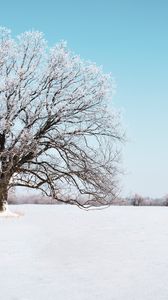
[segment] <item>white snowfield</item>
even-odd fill
[[[0,299],[5,300],[164,300],[168,300],[168,208],[164,207],[112,207],[108,209],[99,211],[83,211],[76,207],[65,206],[35,205],[10,206],[11,211],[18,211],[25,214],[18,218],[0,218]]]

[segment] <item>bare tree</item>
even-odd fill
[[[145,204],[145,198],[144,198],[140,195],[139,194],[135,194],[131,200],[131,204],[134,206],[140,206]]]
[[[41,190],[45,194],[59,201],[86,207],[94,203],[105,204],[115,198],[117,190],[118,156],[117,144],[122,138],[118,114],[115,110],[110,111],[108,104],[114,88],[113,80],[110,75],[104,75],[101,69],[89,62],[85,62],[68,50],[65,43],[61,42],[50,50],[41,32],[25,32],[15,39],[11,38],[9,29],[1,28],[0,33],[0,207],[2,211],[4,201],[7,201],[8,189],[18,186]],[[83,196],[83,202],[79,202],[78,193]]]

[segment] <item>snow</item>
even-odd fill
[[[0,212],[0,217],[18,217],[21,215],[19,213],[11,212],[10,210],[6,210],[2,212]]]
[[[164,207],[111,207],[105,210],[85,212],[76,207],[45,205],[21,205],[19,206],[11,206],[12,211],[19,211],[23,215],[19,218],[0,218],[0,299],[11,300],[116,300],[168,300],[168,209]]]

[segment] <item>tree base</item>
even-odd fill
[[[7,201],[4,201],[0,203],[0,213],[5,211],[8,210],[8,205]]]
[[[21,214],[13,212],[12,213],[9,209],[8,203],[6,202],[5,201],[1,207],[0,212],[0,217],[17,217],[21,216]]]

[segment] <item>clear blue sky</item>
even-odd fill
[[[130,141],[126,144],[123,156],[123,166],[127,174],[123,177],[123,195],[128,195],[135,192],[145,195],[158,197],[168,193],[168,113],[168,94],[167,90],[168,84],[168,0],[140,0],[96,0],[65,0],[61,1],[53,0],[41,1],[37,0],[22,1],[1,1],[0,14],[0,25],[11,28],[14,35],[30,29],[36,29],[44,32],[47,40],[52,45],[62,39],[67,40],[69,47],[83,58],[91,60],[104,67],[104,72],[111,72],[116,79],[118,87],[117,94],[113,99],[115,106],[123,109],[123,122]]]

